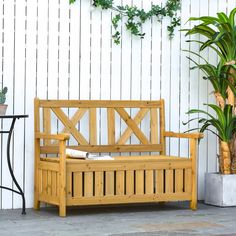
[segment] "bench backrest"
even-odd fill
[[[67,146],[79,146],[79,150],[85,150],[91,152],[157,152],[164,153],[165,146],[163,134],[165,130],[164,104],[164,100],[154,101],[127,101],[121,100],[117,101],[111,100],[40,100],[35,98],[35,132],[42,132],[47,134],[58,133],[70,133],[72,138],[69,142]],[[53,142],[48,140],[42,145],[47,146],[56,146]],[[50,150],[49,147],[44,150]]]

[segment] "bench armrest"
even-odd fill
[[[171,132],[167,131],[169,132],[164,132],[164,136],[167,137],[183,138],[194,139],[200,139],[204,137],[203,133],[177,133]]]
[[[54,134],[50,134],[40,133],[36,133],[35,136],[36,139],[52,139],[61,141],[65,140],[69,140],[70,136],[71,135],[66,133]]]

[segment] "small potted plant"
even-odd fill
[[[6,88],[5,86],[1,91],[0,89],[0,115],[5,115],[7,108],[8,105],[5,104],[6,98],[6,94],[8,90],[7,86]]]
[[[189,122],[185,123],[186,124],[194,120],[198,120],[200,127],[192,129],[190,130],[200,130],[200,132],[209,131],[213,133],[218,137],[220,141],[219,168],[219,173],[206,173],[205,180],[205,203],[213,205],[222,206],[236,206],[236,175],[232,173],[231,166],[231,162],[230,143],[232,138],[236,131],[236,115],[232,114],[233,106],[226,104],[223,110],[216,105],[212,104],[207,105],[216,112],[216,117],[205,111],[196,109],[193,109],[188,112],[188,114],[193,114],[195,113],[200,114],[200,116],[190,120]],[[201,116],[202,115],[206,115],[206,118]]]

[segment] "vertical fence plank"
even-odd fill
[[[15,41],[14,34],[14,28],[15,6],[15,1],[4,1],[4,61],[1,81],[3,86],[8,86],[7,102],[8,106],[7,113],[12,115],[14,111],[14,75],[15,77],[14,68],[14,39]],[[13,187],[13,183],[8,170],[7,165],[6,153],[7,139],[7,135],[2,135],[2,144],[1,142],[2,147],[1,151],[2,161],[1,159],[2,167],[1,171],[2,181],[2,186]],[[2,197],[2,209],[9,208],[13,208],[13,193],[12,192],[1,189]],[[2,129],[9,129],[10,121],[11,120],[7,120],[2,122]],[[12,154],[13,149],[12,143],[10,150]],[[12,162],[12,155],[11,160]]]

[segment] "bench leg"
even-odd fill
[[[197,200],[193,200],[190,202],[190,206],[191,210],[197,210]]]
[[[34,201],[34,208],[35,210],[39,210],[40,208],[40,200],[39,202],[37,198],[35,198]]]
[[[65,217],[66,215],[66,206],[64,205],[59,205],[59,216],[61,217]]]

